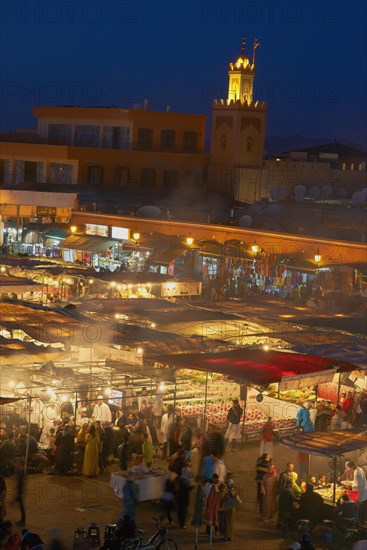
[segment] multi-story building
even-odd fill
[[[172,189],[182,183],[201,184],[207,159],[204,149],[205,143],[205,116],[174,113],[167,109],[166,113],[146,109],[91,108],[75,107],[34,107],[33,112],[38,121],[37,135],[23,135],[16,133],[4,135],[1,147],[1,182],[6,186],[25,184],[37,185],[39,189],[47,186],[76,185],[81,188],[86,187],[121,190],[127,187],[160,188]]]

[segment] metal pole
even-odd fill
[[[245,434],[245,418],[247,402],[247,395],[248,389],[247,385],[243,385],[242,387],[244,388],[244,401],[243,399],[244,407],[243,413],[242,430],[242,443],[241,441],[242,448],[242,450],[244,446]]]
[[[32,398],[30,394],[27,398],[28,406],[28,422],[27,439],[25,456],[24,469],[24,474],[26,474],[27,464],[29,452],[29,446],[30,428],[31,410],[31,406]]]
[[[341,373],[339,370],[338,384],[338,388],[337,401],[337,405],[341,404],[340,403],[340,398],[341,382]]]
[[[206,414],[207,404],[208,386],[208,372],[206,372],[206,380],[205,395],[204,408],[203,421],[203,425],[202,430],[204,433],[206,426]]]
[[[336,479],[337,461],[337,456],[335,456],[334,459],[334,469],[333,482],[334,480],[333,487],[333,503],[335,506],[336,494]]]
[[[177,380],[175,379],[174,397],[174,402],[173,406],[174,410],[174,414],[175,416],[176,404],[176,396],[177,384]]]

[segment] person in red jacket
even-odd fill
[[[354,399],[353,392],[349,391],[346,398],[343,402],[341,406],[342,410],[346,413],[348,422],[352,425],[354,424],[356,417],[354,409]]]

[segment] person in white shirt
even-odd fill
[[[352,488],[354,491],[358,491],[358,500],[359,520],[362,524],[367,518],[367,481],[366,476],[362,468],[358,467],[352,460],[347,463],[348,468],[353,471],[353,477]]]
[[[162,450],[163,458],[166,458],[166,455],[168,446],[168,442],[169,436],[173,426],[175,419],[174,408],[172,405],[168,405],[167,412],[162,416],[161,423],[161,435],[163,438],[163,448]]]
[[[112,420],[112,416],[111,411],[109,407],[103,400],[103,396],[99,394],[97,403],[93,409],[92,418],[101,422],[106,422],[111,423]]]
[[[141,406],[143,401],[145,401],[147,406],[150,407],[151,404],[149,395],[148,394],[147,388],[143,387],[142,390],[141,394],[142,395],[138,396],[138,407],[140,412],[141,410]]]

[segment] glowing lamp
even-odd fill
[[[138,347],[140,348],[136,348],[138,349],[136,350],[139,355],[142,355],[144,350],[142,349],[144,348]]]
[[[321,255],[319,253],[318,251],[318,253],[314,255],[314,260],[316,263],[320,263],[321,259]]]
[[[257,254],[260,250],[260,248],[256,243],[251,246],[251,250],[253,254]]]
[[[106,388],[104,392],[107,396],[110,396],[111,394],[111,390],[112,392],[111,388]]]
[[[166,387],[164,383],[162,382],[159,386],[159,390],[161,391],[165,391]]]
[[[151,323],[151,328],[156,328],[156,323],[152,322],[154,323]]]
[[[73,234],[77,231],[77,227],[74,225],[70,227],[71,234],[72,232]]]
[[[136,242],[137,241],[140,239],[140,233],[138,231],[134,231],[133,234],[133,238]]]
[[[269,349],[270,349],[268,344],[264,344],[263,346],[263,350],[265,351],[269,351]]]
[[[186,243],[190,246],[192,245],[194,240],[190,234],[186,239]]]
[[[110,284],[111,287],[115,287],[116,286],[116,282],[114,281],[113,280]]]

